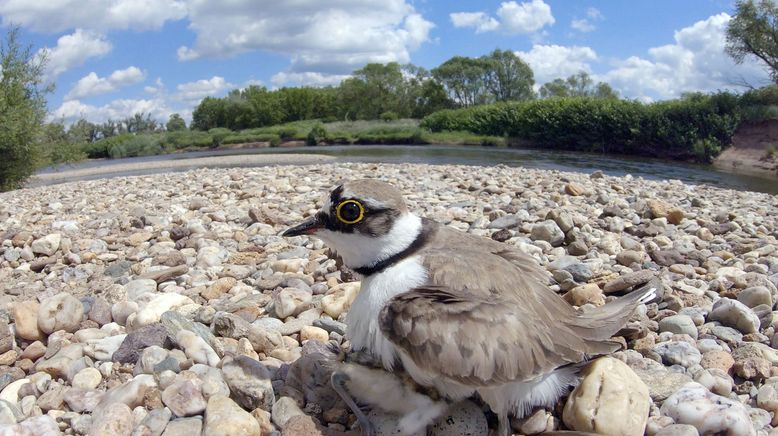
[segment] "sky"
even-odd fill
[[[223,96],[231,90],[259,84],[272,89],[288,86],[336,84],[367,62],[408,62],[430,69],[457,55],[477,57],[496,49],[513,50],[532,67],[537,85],[584,70],[598,81],[606,81],[624,97],[650,101],[674,98],[691,91],[743,90],[742,83],[759,86],[769,83],[768,73],[754,58],[736,66],[724,51],[726,26],[734,11],[734,0],[517,0],[513,1],[405,0],[0,0],[0,31],[19,26],[21,40],[39,54],[46,54],[45,80],[55,84],[55,92],[48,97],[49,119],[68,124],[82,117],[96,123],[128,117],[139,111],[165,122],[171,113],[179,113],[188,121],[199,100],[207,96]]]

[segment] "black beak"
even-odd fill
[[[302,223],[287,230],[281,235],[287,237],[313,234],[324,227],[316,215],[315,217],[310,218]]]

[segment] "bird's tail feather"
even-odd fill
[[[614,301],[590,311],[580,314],[572,320],[570,327],[582,337],[588,340],[597,341],[607,340],[619,331],[627,322],[637,307],[641,304],[645,304],[655,299],[657,295],[657,290],[656,286],[649,286],[632,292]]]

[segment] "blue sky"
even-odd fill
[[[754,59],[736,67],[723,51],[725,29],[733,10],[733,1],[717,0],[589,0],[446,1],[442,0],[275,0],[1,0],[0,19],[4,30],[13,24],[21,27],[23,41],[49,58],[46,77],[57,85],[49,100],[50,118],[71,122],[81,117],[97,122],[125,117],[142,110],[163,121],[175,111],[187,118],[202,97],[225,95],[229,90],[257,83],[269,87],[335,84],[367,62],[409,62],[431,69],[455,55],[480,56],[496,48],[514,51],[533,67],[537,85],[584,70],[600,81],[607,81],[624,96],[649,101],[678,97],[682,92],[738,89],[737,83],[767,84],[767,73]]]

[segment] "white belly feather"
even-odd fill
[[[365,350],[371,352],[375,357],[380,359],[383,365],[387,370],[391,370],[397,356],[397,349],[381,332],[379,324],[380,313],[386,303],[393,297],[422,285],[427,282],[427,272],[420,262],[418,256],[412,256],[380,272],[366,278],[362,282],[360,291],[351,306],[346,319],[347,329],[346,336],[351,342],[354,350]]]

